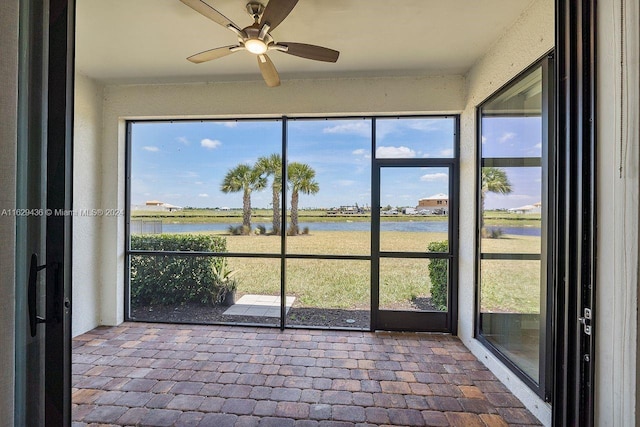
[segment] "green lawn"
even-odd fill
[[[529,214],[511,213],[507,211],[497,211],[489,210],[484,212],[483,216],[485,225],[509,227],[529,226],[540,227],[541,221],[541,214]]]
[[[194,222],[235,223],[242,223],[242,209],[227,210],[201,209],[185,209],[180,211],[166,212],[137,210],[132,212],[132,219],[157,219],[172,223]],[[511,213],[507,211],[484,211],[484,225],[505,226],[540,226],[541,214],[527,214]],[[314,210],[299,210],[300,222],[341,222],[347,220],[357,222],[367,222],[371,220],[370,213],[354,215],[329,215],[325,209],[318,209]],[[421,216],[397,214],[399,215],[381,215],[381,221],[413,221],[417,219],[421,221],[443,221],[446,216]],[[272,223],[272,209],[252,209],[252,222],[259,222]]]
[[[186,209],[179,211],[167,212],[136,210],[131,213],[132,219],[159,220],[168,223],[231,223],[242,224],[242,210],[238,209],[228,210],[223,211],[210,209]],[[329,215],[326,210],[299,210],[299,222],[342,222],[346,221],[361,222],[371,222],[371,216],[369,213],[363,214],[353,214]],[[426,216],[404,215],[400,214],[398,215],[381,215],[381,221],[413,221],[417,219],[421,221],[441,221],[446,220],[447,216]],[[272,209],[252,209],[252,223],[265,223],[270,224],[272,221]]]
[[[345,260],[289,259],[287,263],[287,295],[297,296],[298,304],[310,307],[368,309],[370,301],[370,265],[369,261]],[[502,312],[535,313],[539,311],[539,261],[483,260],[482,297],[483,311]],[[380,266],[380,288],[381,308],[413,309],[413,299],[430,296],[429,287],[428,260],[392,258],[382,258]],[[362,232],[312,231],[310,235],[287,238],[287,249],[290,254],[370,255],[370,233]],[[237,273],[240,294],[252,293],[278,295],[280,290],[280,260],[257,258],[229,258],[229,264]],[[447,235],[440,233],[385,232],[381,238],[384,249],[390,251],[424,251],[430,241],[445,240]],[[280,236],[226,236],[229,252],[278,254],[280,250]],[[488,252],[511,252],[534,253],[540,250],[540,237],[506,235],[499,239],[483,239],[483,251]]]

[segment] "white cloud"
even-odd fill
[[[397,147],[391,146],[379,146],[376,151],[376,158],[412,158],[416,157],[416,152],[408,147],[402,146]]]
[[[487,142],[487,138],[484,136],[483,135],[481,139],[482,143],[483,144]]]
[[[209,196],[209,195],[205,193],[202,193],[198,194],[198,197],[204,198],[208,198]]]
[[[219,140],[218,140],[205,139],[201,140],[201,146],[208,149],[214,149],[218,147],[222,144]]]
[[[408,129],[416,131],[420,131],[426,133],[446,129],[449,127],[450,119],[429,119],[407,120],[386,119],[384,120],[379,120],[376,125],[376,136],[379,141],[383,140],[388,134],[401,134]]]
[[[236,121],[232,121],[234,122],[224,122],[224,126],[230,128],[236,128],[238,126],[238,122]]]
[[[175,139],[177,140],[177,141],[185,145],[190,145],[190,142],[186,137],[182,136]]]
[[[371,123],[362,121],[364,122],[347,122],[343,123],[333,126],[324,128],[322,133],[329,134],[353,134],[361,136],[368,137],[371,135]]]
[[[541,142],[536,144],[535,143],[534,148],[539,149],[543,148],[542,147],[542,143]]]
[[[351,186],[356,183],[355,181],[351,180],[337,180],[336,183],[337,184],[340,186]]]
[[[193,171],[185,171],[176,176],[181,178],[188,179],[198,178],[199,176],[197,172]]]
[[[448,121],[445,119],[424,119],[422,120],[410,120],[409,128],[414,130],[418,130],[428,132],[434,131],[440,129],[442,124]]]
[[[429,174],[426,174],[420,177],[420,181],[430,182],[435,181],[447,180],[448,178],[448,174],[444,173],[433,173]]]
[[[150,152],[156,152],[160,151],[158,147],[154,146],[144,146],[143,149]]]
[[[378,141],[382,141],[388,134],[396,133],[401,131],[401,125],[398,120],[381,120],[376,123],[376,137]]]
[[[453,149],[445,149],[440,152],[440,155],[444,157],[449,157],[453,156]]]
[[[371,156],[368,151],[369,150],[361,149],[357,149],[353,151],[352,150],[352,154],[356,156],[361,156],[365,159],[370,159],[371,157]],[[360,159],[356,159],[359,161],[360,161]]]
[[[499,138],[499,142],[502,143],[504,143],[511,140],[515,138],[516,134],[517,133],[510,132],[506,132],[502,134],[503,135]]]
[[[202,185],[205,183],[201,181],[197,181],[193,183],[196,185]]]

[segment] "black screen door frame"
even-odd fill
[[[457,334],[458,310],[458,252],[459,230],[459,174],[460,138],[460,115],[439,116],[454,119],[454,133],[453,156],[449,158],[425,159],[376,158],[372,158],[372,174],[371,253],[372,257],[371,272],[371,289],[372,295],[371,314],[372,330],[438,332]],[[448,252],[444,253],[389,252],[380,249],[381,202],[381,170],[391,168],[409,168],[409,167],[432,168],[447,168],[449,177],[448,242]],[[380,260],[386,258],[407,258],[428,260],[433,259],[447,259],[449,264],[447,311],[412,311],[386,310],[380,308]],[[376,153],[376,117],[373,121],[372,153]]]

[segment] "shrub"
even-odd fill
[[[303,236],[304,235],[308,235],[310,230],[308,226],[305,226],[302,231]]]
[[[265,235],[266,233],[266,227],[263,225],[257,225],[255,231],[254,229],[255,234],[260,235]]]
[[[241,225],[237,226],[229,225],[228,230],[229,234],[237,236],[237,235],[241,235],[244,233],[243,226]]]
[[[233,226],[234,225],[229,225],[227,229],[228,233],[231,235],[236,235],[234,236],[243,235],[249,235],[251,232],[251,228],[243,225]]]
[[[280,228],[278,227],[274,228],[268,233],[271,235],[280,235]]]
[[[439,310],[447,310],[448,288],[448,259],[430,259],[429,266],[428,266],[431,285],[431,301]],[[448,241],[440,241],[438,242],[431,242],[428,246],[428,252],[448,252]]]
[[[299,230],[297,226],[294,227],[292,224],[288,229],[287,231],[287,235],[290,236],[295,236],[299,234]]]
[[[133,305],[158,304],[168,305],[183,304],[189,302],[216,303],[220,290],[223,285],[215,273],[224,266],[224,258],[217,257],[166,255],[132,255],[130,268],[131,274],[130,284],[131,300]],[[226,238],[217,236],[180,234],[164,234],[160,235],[131,235],[131,248],[135,250],[178,251],[226,252]]]
[[[501,238],[504,233],[502,229],[500,228],[491,228],[489,231],[489,235],[488,237],[492,239],[497,239]]]

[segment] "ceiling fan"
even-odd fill
[[[211,49],[198,53],[187,58],[191,62],[200,63],[216,59],[244,50],[256,55],[261,73],[267,85],[273,87],[280,85],[280,78],[274,65],[266,53],[273,50],[279,51],[304,58],[327,62],[336,62],[339,55],[338,51],[324,47],[308,44],[288,42],[276,42],[270,33],[287,17],[299,0],[269,0],[267,7],[256,1],[250,1],[247,5],[247,10],[254,20],[253,24],[242,29],[208,4],[201,0],[179,0],[201,14],[235,33],[238,38],[238,44]]]

